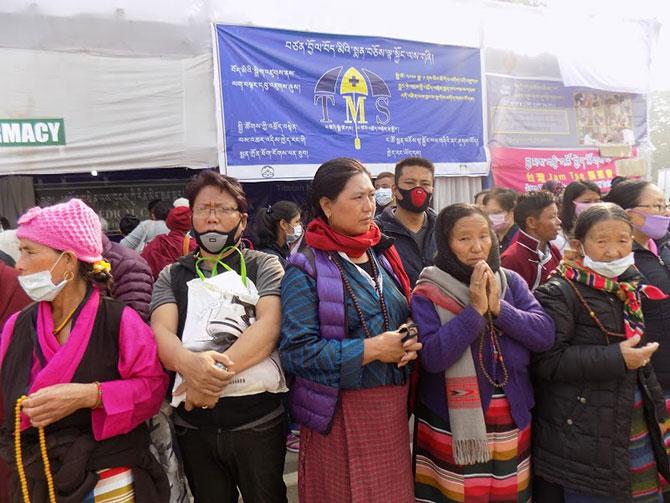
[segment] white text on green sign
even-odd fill
[[[64,119],[0,119],[0,147],[16,147],[65,145]]]

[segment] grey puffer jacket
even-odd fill
[[[112,297],[125,303],[137,311],[145,322],[149,321],[150,313],[149,306],[151,299],[153,287],[153,279],[150,267],[147,263],[138,253],[131,249],[111,241],[103,234],[102,238],[103,246],[103,256],[106,261],[110,262],[113,276]]]

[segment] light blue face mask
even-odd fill
[[[298,224],[292,227],[292,233],[288,233],[286,236],[286,241],[289,245],[299,240],[303,233],[303,229],[301,224]]]
[[[625,272],[630,266],[634,265],[634,254],[632,251],[630,254],[618,259],[608,262],[594,261],[586,254],[582,244],[581,249],[584,258],[583,260],[584,266],[603,276],[610,278],[616,278]]]
[[[375,190],[375,201],[378,206],[385,206],[389,204],[392,200],[393,196],[391,188],[379,188]]]

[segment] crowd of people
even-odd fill
[[[14,249],[0,242],[0,452],[10,476],[1,478],[14,501],[238,502],[267,503],[288,501],[283,475],[286,450],[299,451],[298,486],[300,502],[418,502],[661,503],[670,487],[670,423],[665,402],[670,396],[670,213],[664,193],[649,181],[617,179],[607,195],[591,182],[549,183],[540,191],[522,194],[500,187],[477,193],[472,204],[454,203],[434,212],[431,206],[436,171],[430,160],[410,157],[373,179],[365,167],[353,158],[326,161],[316,171],[305,206],[282,200],[257,210],[250,226],[248,201],[239,182],[213,171],[202,171],[185,188],[185,198],[174,202],[152,201],[149,221],[127,216],[121,224],[125,236],[119,243],[108,240],[96,211],[77,199],[26,211],[13,231]]]

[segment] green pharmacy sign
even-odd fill
[[[37,147],[42,146],[65,145],[65,132],[63,119],[0,119],[0,147]]]

